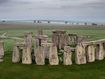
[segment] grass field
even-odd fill
[[[47,64],[47,65],[42,66],[38,66],[33,63],[34,64],[28,65],[24,65],[20,63],[16,64],[14,64],[11,62],[12,52],[13,43],[14,41],[9,39],[5,39],[5,53],[4,62],[2,63],[0,63],[0,79],[105,79],[105,60],[99,61],[97,61],[93,63],[88,63],[85,65],[77,65],[74,63],[73,65],[69,66],[60,65],[58,66],[51,66]],[[27,25],[4,24],[0,24],[0,35],[6,32],[9,33],[6,35],[13,37],[11,36],[19,37],[23,37],[25,32],[33,32],[33,36],[34,36],[37,30],[37,26],[43,27],[44,31],[44,33],[48,35],[50,38],[51,34],[51,31],[55,29],[63,29],[67,31],[69,33],[75,33],[79,35],[86,35],[91,36],[89,37],[93,40],[104,38],[105,38],[105,27],[100,27],[84,26],[78,26],[60,25],[49,25],[45,24]]]

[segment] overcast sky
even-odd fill
[[[0,0],[0,19],[59,19],[64,20],[62,19],[66,20],[81,21],[94,21],[105,22],[105,0]]]

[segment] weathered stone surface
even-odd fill
[[[65,34],[61,34],[60,39],[59,45],[59,49],[60,49],[64,48],[63,49],[65,48],[63,47],[68,45],[68,36]]]
[[[58,54],[56,44],[55,46],[52,42],[50,47],[49,54],[49,61],[50,65],[58,65],[59,63]]]
[[[35,58],[37,66],[38,65],[44,65],[45,63],[45,57],[48,57],[47,51],[47,47],[46,44],[45,44],[43,48],[42,43],[46,43],[47,43],[47,40],[48,36],[46,35],[36,35],[35,38],[35,42],[34,53],[36,58]],[[41,58],[38,58],[39,57]],[[39,62],[39,60],[40,60],[40,61]]]
[[[36,49],[35,58],[36,64],[39,65],[44,65],[45,63],[45,62],[44,49],[42,46],[38,46]]]
[[[75,59],[76,64],[86,64],[86,58],[85,45],[84,47],[81,43],[76,46]]]
[[[41,46],[41,43],[47,43],[48,37],[47,35],[36,35],[35,38],[35,47]]]
[[[105,43],[103,43],[104,55],[104,59],[105,57]]]
[[[31,54],[31,49],[26,47],[27,46],[24,46],[22,54],[22,64],[31,64],[32,63]]]
[[[68,44],[71,45],[77,45],[78,40],[78,36],[75,34],[68,34]]]
[[[95,60],[95,49],[94,45],[89,45],[87,48],[87,61],[90,62],[94,62]]]
[[[19,49],[15,44],[13,48],[12,59],[13,64],[14,63],[18,63],[20,60],[20,54]]]
[[[64,54],[63,61],[64,65],[71,65],[72,63],[72,55],[71,48],[69,46],[65,46],[64,49]]]
[[[4,52],[4,42],[2,41],[0,41],[0,62],[3,62]]]
[[[50,47],[50,43],[42,43],[42,45],[44,49],[43,49],[45,57],[45,58],[49,59],[49,52],[51,45]]]
[[[103,45],[103,43],[100,43],[100,44],[96,46],[96,59],[99,60],[103,60],[104,58],[105,51]]]
[[[25,38],[23,39],[25,39],[24,42],[26,46],[27,47],[32,48],[32,33],[30,32],[25,34]]]
[[[68,36],[66,35],[66,31],[60,30],[56,31],[53,31],[52,40],[52,41],[54,44],[55,45],[56,45],[58,49],[60,49],[64,48],[64,45],[65,47],[68,43]]]
[[[24,44],[22,56],[22,63],[25,64],[31,64],[32,62],[31,54],[32,50],[32,33],[26,33],[25,36]]]
[[[0,41],[0,58],[3,58],[4,54],[4,42],[2,41]]]

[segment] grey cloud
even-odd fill
[[[11,0],[0,0],[0,4],[6,3],[10,1]]]
[[[0,1],[0,3],[7,3],[8,1],[8,4],[6,4],[0,8],[0,15],[3,17],[11,18],[9,17],[18,18],[16,17],[20,18],[24,18],[22,17],[27,18],[29,15],[29,17],[40,16],[61,16],[59,17],[65,16],[69,16],[67,17],[71,16],[73,17],[78,16],[83,17],[87,17],[87,18],[92,16],[100,18],[104,16],[105,12],[104,8],[105,6],[105,1],[103,0],[87,0],[86,2],[83,0],[4,0]],[[3,1],[5,2],[2,2]]]
[[[97,2],[87,3],[82,5],[82,6],[87,7],[94,8],[99,9],[97,8],[104,9],[105,5],[105,1],[103,0],[101,0]]]

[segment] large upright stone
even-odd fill
[[[32,33],[26,33],[25,35],[24,44],[22,56],[22,63],[25,64],[31,64],[32,62],[31,54],[32,48]]]
[[[99,60],[103,60],[104,58],[105,51],[103,45],[103,43],[100,43],[100,44],[96,46],[96,59]]]
[[[44,50],[43,46],[38,46],[36,49],[35,58],[36,64],[39,65],[44,65],[45,63],[45,61]]]
[[[95,60],[95,49],[94,45],[91,45],[87,46],[87,61],[90,62],[94,62]]]
[[[72,65],[72,55],[71,48],[69,46],[65,46],[64,49],[64,54],[63,61],[64,65]]]
[[[104,59],[105,57],[105,43],[103,43],[104,55]]]
[[[76,46],[75,59],[76,64],[86,64],[86,57],[85,46],[84,46],[80,43]]]
[[[50,45],[49,56],[49,64],[52,65],[58,65],[59,63],[58,54],[56,44],[55,46],[52,42]]]
[[[0,41],[0,62],[3,62],[4,52],[4,42],[2,41]]]
[[[35,50],[39,50],[40,52],[39,48],[39,46],[42,51],[42,42],[43,43],[47,43],[48,39],[48,36],[46,35],[36,35],[35,38],[35,44],[34,49],[34,53],[35,57],[37,52],[39,52]],[[44,52],[44,55],[45,57],[48,56],[47,53],[48,52]],[[46,51],[44,50],[48,51],[45,49],[48,47],[44,46],[43,51]],[[43,52],[42,52],[42,53],[43,53]]]
[[[44,49],[43,52],[44,50],[44,55],[46,59],[49,59],[49,52],[51,45],[51,43],[43,43],[40,45],[42,45]]]
[[[60,30],[56,30],[58,31],[53,31],[52,40],[52,42],[56,45],[58,49],[61,49],[65,47],[63,46],[67,46],[68,42],[68,37],[66,33],[66,31]]]
[[[47,43],[48,39],[48,36],[46,35],[36,35],[35,38],[35,48],[38,48],[36,47],[41,46],[42,43]]]
[[[20,60],[20,54],[19,49],[17,45],[14,45],[13,49],[12,58],[12,62],[14,63],[18,63]]]

